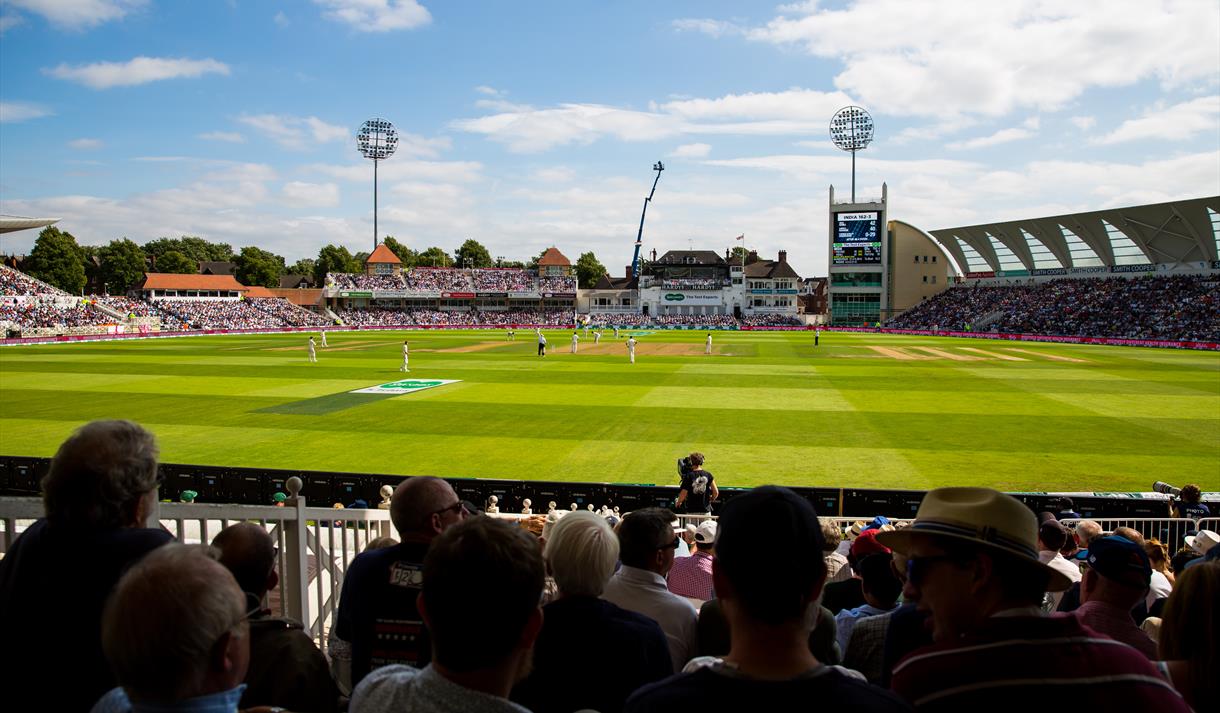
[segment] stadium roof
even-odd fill
[[[55,218],[33,218],[17,216],[4,215],[0,215],[0,233],[5,233],[48,226],[57,222],[61,219]]]
[[[148,273],[142,286],[142,290],[161,289],[184,290],[222,290],[246,292],[251,289],[238,283],[232,275],[209,275],[187,274],[157,273]]]
[[[383,243],[380,243],[366,260],[366,263],[381,264],[401,264],[401,261],[395,253]]]
[[[1220,196],[1210,197],[1054,216],[990,223],[929,231],[954,259],[963,272],[996,271],[1167,263],[1217,260],[1220,219]]]
[[[555,247],[549,247],[537,263],[541,266],[547,266],[551,265],[564,266],[571,266],[570,260],[565,256]]]

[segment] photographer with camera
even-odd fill
[[[1180,490],[1162,481],[1158,481],[1153,484],[1154,491],[1169,495],[1169,508],[1171,517],[1178,518],[1187,518],[1197,520],[1211,516],[1207,505],[1201,502],[1202,491],[1197,484],[1186,484]]]
[[[693,513],[710,513],[711,503],[719,497],[719,490],[715,484],[713,474],[703,469],[704,455],[699,452],[692,452],[689,456],[678,460],[678,468],[681,479],[680,491],[675,502],[675,508],[678,512]]]

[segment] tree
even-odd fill
[[[155,271],[160,273],[193,274],[198,272],[198,263],[177,250],[172,250],[162,254],[155,264]]]
[[[345,246],[326,245],[320,251],[314,267],[315,284],[320,285],[325,284],[325,278],[328,273],[356,273],[361,271],[361,265],[357,262]]]
[[[599,262],[592,251],[581,254],[576,262],[574,267],[578,280],[579,287],[583,289],[588,289],[593,287],[601,277],[608,273],[604,265]]]
[[[404,269],[417,265],[419,253],[411,249],[398,241],[392,236],[387,235],[382,243],[393,252],[402,262],[402,266]]]
[[[86,282],[82,251],[73,236],[52,226],[48,226],[41,231],[26,262],[26,271],[32,276],[72,294],[80,295]]]
[[[292,265],[286,268],[286,274],[302,275],[312,277],[315,271],[316,261],[311,258],[302,258]]]
[[[536,270],[538,267],[540,261],[546,253],[549,248],[544,248],[538,255],[533,258],[527,263],[526,268],[530,270]]]
[[[453,265],[453,261],[443,249],[433,246],[419,253],[418,266],[440,267],[449,267]]]
[[[732,248],[730,259],[728,261],[730,265],[734,264],[741,265],[742,263],[743,257],[748,260],[749,253],[747,249],[738,245],[737,247]]]
[[[356,263],[356,271],[362,271],[367,261],[371,254],[366,251],[359,251],[353,255],[353,258]]]
[[[285,262],[283,257],[252,246],[242,248],[236,259],[236,278],[241,284],[249,286],[279,287],[279,278],[283,271]]]
[[[165,252],[176,251],[196,262],[213,261],[221,262],[235,260],[231,245],[224,243],[212,243],[197,236],[185,236],[175,239],[163,237],[146,243],[142,248],[146,256],[160,258]]]
[[[492,258],[486,247],[474,239],[467,239],[454,253],[455,263],[465,268],[484,268],[493,266]]]
[[[108,294],[123,294],[141,279],[145,272],[145,256],[139,246],[131,240],[125,238],[112,241],[98,250],[98,256],[101,260],[100,275]]]
[[[104,290],[102,286],[104,279],[101,273],[100,247],[92,245],[78,245],[86,277],[86,289],[92,292]]]

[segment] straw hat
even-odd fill
[[[915,521],[911,526],[900,530],[878,533],[877,541],[902,553],[907,553],[912,535],[923,534],[969,542],[1006,553],[1039,568],[1049,576],[1048,591],[1063,591],[1072,585],[1067,576],[1039,561],[1037,545],[1038,522],[1035,514],[1015,498],[988,488],[964,487],[952,487],[930,490],[921,503]]]

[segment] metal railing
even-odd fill
[[[1201,529],[1215,529],[1203,523],[1220,523],[1220,517],[1197,521],[1187,518],[1081,518],[1079,519],[1065,519],[1061,522],[1072,530],[1081,520],[1091,520],[1098,523],[1104,532],[1111,532],[1120,527],[1129,527],[1137,531],[1146,539],[1155,538],[1166,545],[1171,555],[1184,545],[1184,538],[1189,532]]]

